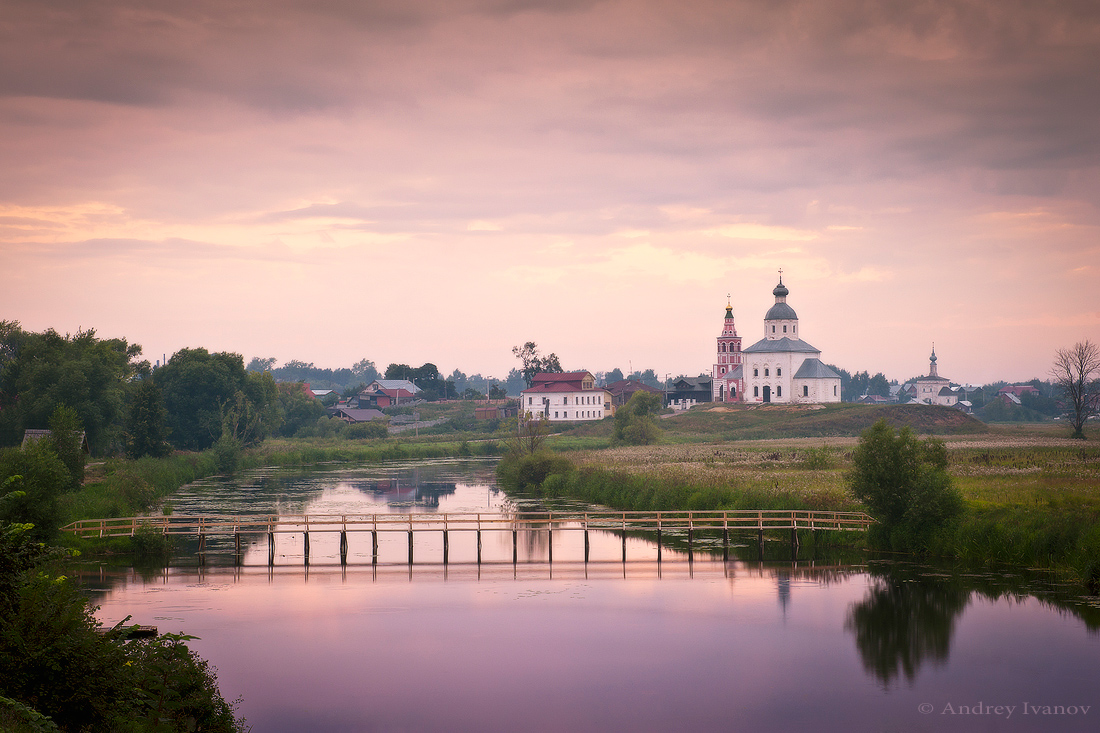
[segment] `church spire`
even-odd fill
[[[934,341],[932,345],[932,350],[930,358],[930,368],[929,377],[938,377],[937,368],[937,358],[935,352]]]

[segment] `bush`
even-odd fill
[[[214,451],[215,461],[218,471],[222,473],[233,473],[237,468],[240,461],[242,449],[240,441],[228,433],[224,433],[214,445]]]
[[[52,538],[61,522],[61,513],[58,498],[72,480],[69,472],[45,439],[30,443],[23,449],[13,448],[0,451],[0,486],[8,479],[13,479],[7,490],[22,492],[20,496],[14,496],[0,506],[0,522],[29,523],[34,525],[31,535],[36,541],[46,541]]]
[[[615,412],[613,430],[613,440],[614,444],[633,445],[651,445],[659,439],[660,431],[656,424],[654,417],[662,405],[661,395],[653,393],[641,391],[634,393],[628,402]]]
[[[511,454],[502,459],[497,468],[497,474],[502,484],[509,489],[525,491],[538,490],[550,474],[567,474],[573,470],[573,465],[568,459],[547,451],[539,451],[528,455]]]
[[[907,426],[897,433],[883,419],[863,433],[853,455],[853,469],[849,477],[851,489],[879,524],[871,529],[870,536],[872,543],[893,549],[922,551],[928,548],[937,532],[945,529],[961,514],[963,507],[962,499],[947,473],[947,453],[943,441],[932,438],[922,442],[914,437]]]
[[[350,439],[385,439],[388,435],[388,431],[385,423],[373,422],[362,422],[348,425],[343,432],[343,437]]]

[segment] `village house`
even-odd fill
[[[660,390],[645,384],[641,381],[629,379],[624,379],[607,384],[604,388],[611,396],[611,401],[614,408],[626,404],[635,393],[640,391],[662,395],[662,401],[664,393]]]
[[[393,380],[379,379],[373,381],[362,391],[349,400],[348,407],[363,409],[378,409],[408,404],[416,400],[416,395],[422,390],[411,381],[407,380]]]
[[[532,416],[542,415],[551,422],[598,420],[614,414],[611,392],[597,386],[594,375],[586,371],[558,373],[539,373],[533,378],[531,387],[521,391],[521,411]]]

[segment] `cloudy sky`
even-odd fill
[[[746,345],[758,339],[780,268],[807,340],[837,366],[905,379],[923,373],[934,341],[942,374],[958,382],[1045,377],[1056,349],[1100,334],[1100,3],[1084,2],[865,0],[746,1],[326,0],[0,0],[0,316],[31,330],[91,328],[141,344],[151,361],[189,345],[339,368],[365,358],[503,376],[515,363],[510,347],[532,339],[569,369],[650,368],[675,375],[709,370],[728,292]]]

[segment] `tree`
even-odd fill
[[[351,372],[357,379],[367,383],[374,382],[379,376],[375,363],[372,361],[364,358],[351,367]]]
[[[53,451],[65,466],[70,478],[64,490],[75,491],[80,489],[84,481],[85,458],[83,448],[84,432],[79,417],[74,409],[59,404],[51,416],[49,423],[50,434],[49,443]]]
[[[896,550],[924,550],[935,532],[962,512],[963,503],[947,472],[947,455],[944,443],[934,438],[920,442],[906,426],[898,433],[884,420],[880,420],[862,434],[853,456],[853,469],[849,476],[849,483],[853,493],[879,523],[872,531],[872,539],[877,543]]]
[[[606,373],[605,378],[605,384],[610,384],[624,380],[624,375],[621,369],[615,368]]]
[[[409,379],[414,370],[409,364],[390,363],[387,367],[384,378],[388,380],[396,380]]]
[[[151,378],[140,381],[135,390],[131,401],[126,424],[126,452],[129,458],[139,458],[145,456],[161,457],[167,455],[171,450],[167,440],[166,412],[161,391]]]
[[[98,455],[120,449],[127,393],[132,378],[149,372],[149,362],[139,360],[141,347],[121,339],[97,339],[94,330],[81,331],[74,335],[61,335],[51,329],[40,334],[24,332],[14,322],[2,322],[0,326],[0,445],[17,445],[26,428],[45,428],[51,415],[58,405],[65,404],[75,410],[86,432],[92,452]]]
[[[304,427],[312,427],[318,419],[326,414],[323,404],[311,395],[306,393],[303,383],[284,383],[276,384],[278,395],[277,402],[281,417],[280,434],[288,437],[292,436]]]
[[[60,524],[61,513],[58,498],[69,483],[70,476],[65,466],[53,451],[47,440],[28,442],[26,448],[12,448],[0,450],[0,487],[7,483],[12,493],[0,506],[0,522],[32,525],[28,530],[28,536],[37,541],[46,541],[52,538]]]
[[[244,445],[261,439],[278,425],[278,416],[274,381],[270,372],[245,372],[242,355],[226,352],[212,353],[200,349],[182,349],[171,357],[168,363],[154,372],[154,382],[162,389],[170,440],[175,447],[186,450],[203,450],[212,446],[227,429]]]
[[[1100,373],[1100,345],[1087,340],[1071,347],[1058,350],[1051,373],[1054,382],[1059,388],[1065,398],[1074,429],[1072,437],[1081,439],[1085,438],[1083,428],[1086,420],[1100,409],[1100,381],[1097,377]]]
[[[271,371],[276,363],[276,357],[271,357],[267,358],[253,357],[246,367],[247,371],[263,372],[264,371]]]
[[[527,387],[531,387],[535,376],[540,373],[560,373],[564,371],[556,354],[552,353],[544,357],[540,356],[536,342],[527,342],[521,347],[513,347],[513,355],[522,362],[522,375]]]
[[[661,431],[657,426],[654,418],[663,405],[661,394],[644,391],[639,391],[634,393],[628,402],[617,410],[615,414],[613,430],[613,442],[617,444],[634,445],[649,445],[658,441]]]

